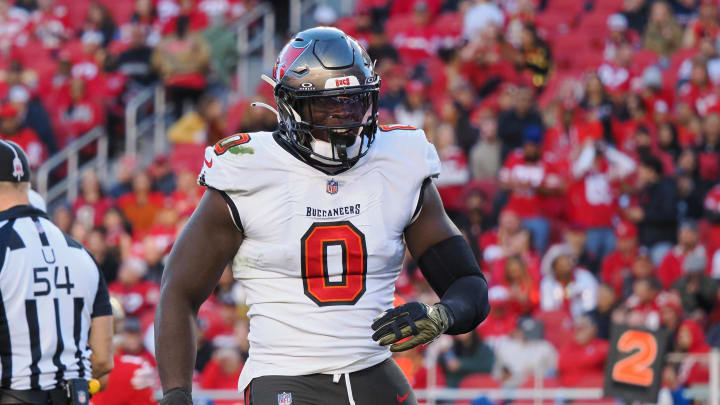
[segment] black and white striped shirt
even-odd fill
[[[89,253],[77,242],[64,233],[49,220],[44,212],[29,206],[23,205],[0,212],[0,388],[19,390],[35,389],[46,390],[58,388],[62,381],[77,378],[91,379],[90,353],[88,338],[91,319],[96,316],[111,315],[112,311],[105,281]]]

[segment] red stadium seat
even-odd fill
[[[573,68],[577,68],[582,61],[578,59],[578,51],[587,49],[588,45],[588,37],[580,36],[575,33],[571,33],[554,39],[552,50],[557,68],[569,70]]]
[[[557,12],[562,12],[569,16],[574,17],[582,11],[584,6],[584,2],[576,0],[550,0],[547,10]]]
[[[606,37],[608,33],[607,22],[606,24],[607,15],[603,13],[590,13],[583,17],[578,28],[578,34],[588,37],[589,43],[592,47],[601,51],[604,47]]]
[[[547,12],[547,11],[536,16],[535,21],[539,34],[547,40],[551,42],[557,37],[560,36],[565,35],[571,31],[572,19],[566,13],[560,12]]]
[[[388,39],[392,42],[392,39],[398,34],[407,30],[414,24],[411,16],[400,15],[402,16],[393,17],[387,20],[386,25],[386,34]]]
[[[173,172],[177,174],[183,171],[188,170],[196,173],[201,167],[204,154],[205,145],[191,144],[175,144],[171,153],[170,160]]]
[[[442,14],[435,19],[433,23],[434,30],[437,35],[444,37],[459,37],[462,35],[463,19],[462,15],[458,13],[447,12]]]
[[[58,0],[58,4],[62,4],[66,6],[68,10],[70,18],[70,25],[75,29],[79,29],[82,25],[86,16],[88,8],[91,2],[90,0]]]
[[[634,53],[633,58],[633,67],[635,71],[639,73],[647,67],[654,63],[658,61],[658,55],[654,52],[650,50],[644,49],[638,51]]]
[[[496,380],[493,376],[489,374],[479,373],[475,373],[464,377],[459,386],[459,388],[464,389],[475,389],[482,388],[491,389],[500,388],[500,382]]]
[[[622,9],[623,5],[623,0],[602,0],[594,2],[594,12],[602,12],[608,14],[608,15],[614,13],[618,12]]]

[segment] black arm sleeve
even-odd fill
[[[451,318],[450,326],[446,333],[451,334],[460,334],[469,332],[479,325],[487,316],[490,310],[488,298],[488,285],[469,246],[462,236],[453,236],[430,247],[418,260],[419,267],[429,284],[441,299],[440,303],[449,310]]]

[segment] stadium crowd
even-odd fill
[[[357,0],[351,16],[340,18],[327,6],[318,6],[313,15],[317,23],[336,25],[366,46],[383,81],[379,115],[382,124],[401,123],[423,128],[443,161],[442,173],[436,181],[448,212],[473,246],[490,285],[491,315],[474,333],[442,339],[437,384],[452,387],[531,387],[535,368],[540,368],[547,386],[600,387],[613,322],[670,331],[670,352],[701,354],[720,344],[720,125],[720,1],[709,0]],[[115,155],[122,151],[124,104],[138,91],[159,81],[165,86],[177,120],[167,132],[174,149],[141,169],[132,156],[119,156],[114,185],[105,188],[93,172],[84,173],[78,199],[60,204],[51,215],[58,226],[86,245],[101,267],[113,296],[122,304],[126,316],[118,331],[116,364],[122,364],[107,393],[92,400],[96,404],[144,403],[122,397],[139,389],[146,399],[154,382],[152,324],[164,259],[204,191],[195,183],[203,147],[238,131],[273,130],[275,116],[248,104],[256,99],[272,104],[272,89],[261,83],[255,96],[236,101],[228,94],[234,83],[227,59],[235,50],[233,35],[222,29],[255,5],[253,0],[158,0],[112,1],[0,0],[0,136],[22,144],[35,168],[70,141],[98,125],[106,126]],[[199,317],[197,388],[234,389],[248,349],[248,325],[242,291],[227,268]],[[671,403],[688,403],[681,396],[684,387],[709,382],[707,365],[690,358],[666,366],[662,379]],[[397,283],[397,301],[436,301],[415,264],[408,260]],[[396,359],[416,389],[426,386],[425,347],[398,354]],[[275,1],[279,13],[287,8]]]

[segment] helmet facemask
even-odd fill
[[[279,88],[277,99],[281,132],[305,157],[327,167],[349,168],[367,153],[377,127],[377,109],[378,89],[374,88],[345,89],[341,91],[333,91],[328,94],[299,94]]]

